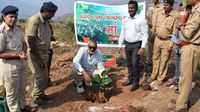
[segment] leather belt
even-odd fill
[[[200,44],[193,43],[189,42],[184,42],[186,41],[181,40],[178,45],[185,46],[186,45],[190,45],[191,44],[196,46],[200,46]]]
[[[132,42],[129,42],[125,40],[124,42],[129,44],[133,44],[140,43],[143,41]]]
[[[157,37],[161,40],[168,40],[172,37],[162,38],[158,36]]]

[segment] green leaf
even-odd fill
[[[108,71],[105,70],[101,72],[100,77],[103,78],[107,78],[109,74]]]
[[[110,78],[106,78],[102,79],[102,80],[100,84],[100,86],[104,86],[104,87],[112,83],[112,79]]]
[[[94,74],[93,78],[92,76],[93,81],[99,83],[97,84],[101,83],[101,79],[99,75],[100,74]]]

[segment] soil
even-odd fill
[[[32,107],[38,112],[166,112],[168,108],[174,106],[169,100],[177,98],[178,94],[173,89],[165,86],[173,80],[174,69],[173,69],[173,60],[170,65],[167,81],[160,86],[158,91],[145,90],[142,88],[138,89],[137,91],[131,92],[130,91],[131,86],[121,86],[122,83],[127,80],[127,70],[125,62],[122,57],[118,62],[118,66],[112,67],[107,68],[113,81],[112,88],[105,93],[105,95],[108,100],[106,103],[101,103],[89,101],[86,97],[87,93],[83,94],[79,94],[76,92],[76,88],[73,77],[72,68],[72,62],[73,56],[67,53],[56,52],[58,53],[54,53],[53,60],[51,68],[50,76],[52,81],[56,82],[56,86],[51,86],[46,89],[45,93],[50,96],[53,100],[48,102],[43,106],[38,106],[34,105],[31,101],[32,100],[30,94],[33,84],[32,77],[30,77],[29,84],[27,90],[27,103]],[[200,93],[199,95],[200,89],[200,85],[199,81],[200,77],[200,71],[198,74],[194,76],[193,88],[190,99],[190,108],[189,112],[200,112],[200,99],[199,101]],[[141,86],[146,74],[147,75],[151,72],[147,69],[142,69],[141,78],[140,80]],[[118,54],[115,53],[117,58],[119,58]],[[148,87],[144,88],[148,90]],[[143,71],[148,71],[146,72]]]

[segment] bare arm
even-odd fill
[[[20,59],[19,52],[9,53],[0,52],[0,58],[3,59]]]

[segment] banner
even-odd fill
[[[98,46],[103,47],[118,47],[118,40],[120,35],[122,23],[122,21],[124,18],[129,16],[128,10],[128,6],[127,4],[121,5],[106,5],[94,3],[79,1],[75,1],[74,6],[74,14],[75,32],[77,44],[82,45],[86,45],[89,39],[92,38],[96,38],[97,42],[98,42]],[[140,18],[145,18],[145,2],[140,2],[138,7],[137,16],[142,17]]]

